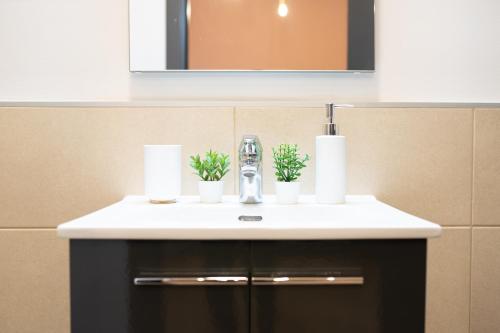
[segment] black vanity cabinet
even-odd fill
[[[248,241],[179,241],[71,240],[71,325],[73,333],[105,332],[150,333],[238,333],[242,332],[261,333],[328,333],[332,332],[361,333],[424,333],[426,239],[416,240]]]
[[[305,241],[283,242],[277,241],[252,243],[252,274],[254,282],[251,287],[250,299],[251,315],[251,333],[343,332],[350,333],[424,333],[425,287],[425,262],[426,240],[384,241]],[[270,283],[269,279],[258,277],[273,277]]]
[[[249,294],[248,283],[229,281],[218,286],[210,285],[210,281],[202,281],[205,277],[227,276],[248,278],[249,257],[248,252],[249,247],[248,242],[210,242],[128,241],[72,240],[70,244],[71,272],[71,295],[72,333],[145,333],[166,332],[185,333],[204,332],[211,333],[230,332],[239,333],[248,332],[249,322]],[[161,283],[167,278],[175,279],[170,283]]]

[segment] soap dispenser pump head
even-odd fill
[[[326,104],[326,115],[328,119],[328,123],[325,124],[325,135],[337,135],[337,127],[335,123],[334,124],[335,118],[336,108],[348,108],[353,107],[353,105],[347,104],[341,104],[330,103]]]
[[[334,122],[336,105],[333,103],[329,103],[327,104],[326,105],[326,114],[328,121],[329,122],[325,124],[325,135],[336,135],[337,133],[336,125]]]

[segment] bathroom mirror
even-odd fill
[[[279,71],[374,71],[374,0],[130,0],[130,71],[143,71],[191,70],[200,71],[239,71],[256,70]]]

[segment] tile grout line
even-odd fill
[[[476,143],[475,118],[476,110],[474,107],[472,110],[472,139],[471,137],[472,143],[471,141],[472,146],[471,153],[472,151],[471,166],[471,177],[470,181],[471,195],[471,207],[470,218],[471,226],[474,226],[474,205],[475,193],[474,189],[475,167],[475,147]]]
[[[53,230],[57,230],[57,227],[0,227],[0,231],[42,231]]]
[[[237,174],[237,161],[236,154],[237,156],[236,139],[236,106],[232,106],[233,125],[232,132],[233,142],[232,146],[233,152],[233,168],[234,172],[233,179],[233,193],[231,194],[236,194],[237,186],[237,179],[238,181]]]
[[[487,228],[492,229],[490,228],[496,229],[500,229],[500,225],[482,225],[478,226],[462,225],[441,225],[442,228],[449,229],[478,229]]]
[[[469,293],[468,298],[469,296],[468,303],[468,332],[470,333],[472,328],[472,322],[471,324],[472,315],[471,317],[472,309],[472,267],[473,245],[473,236],[474,228],[472,227],[470,228],[469,243],[470,248],[469,251],[470,251],[469,258],[469,283],[468,287]]]
[[[474,107],[472,110],[472,147],[471,170],[471,178],[470,182],[471,190],[471,211],[470,215],[471,221],[471,226],[469,240],[470,247],[469,268],[469,310],[468,312],[469,316],[468,320],[469,324],[469,333],[471,332],[472,326],[472,282],[473,248],[473,243],[474,221],[474,203],[475,195],[474,191],[475,165],[475,157],[476,135],[476,128],[475,123],[476,119],[476,110]]]

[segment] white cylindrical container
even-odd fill
[[[224,190],[224,181],[199,181],[198,186],[199,187],[200,201],[203,203],[218,203],[222,202],[222,198]]]
[[[299,199],[300,191],[300,182],[279,182],[275,182],[276,196],[277,203],[282,204],[297,204]]]
[[[346,142],[344,136],[332,135],[322,135],[316,137],[316,180],[315,185],[316,199],[318,203],[327,204],[339,204],[345,202],[346,188]]]
[[[182,145],[144,145],[144,176],[145,194],[152,203],[164,203],[173,202],[181,195],[181,159]]]

